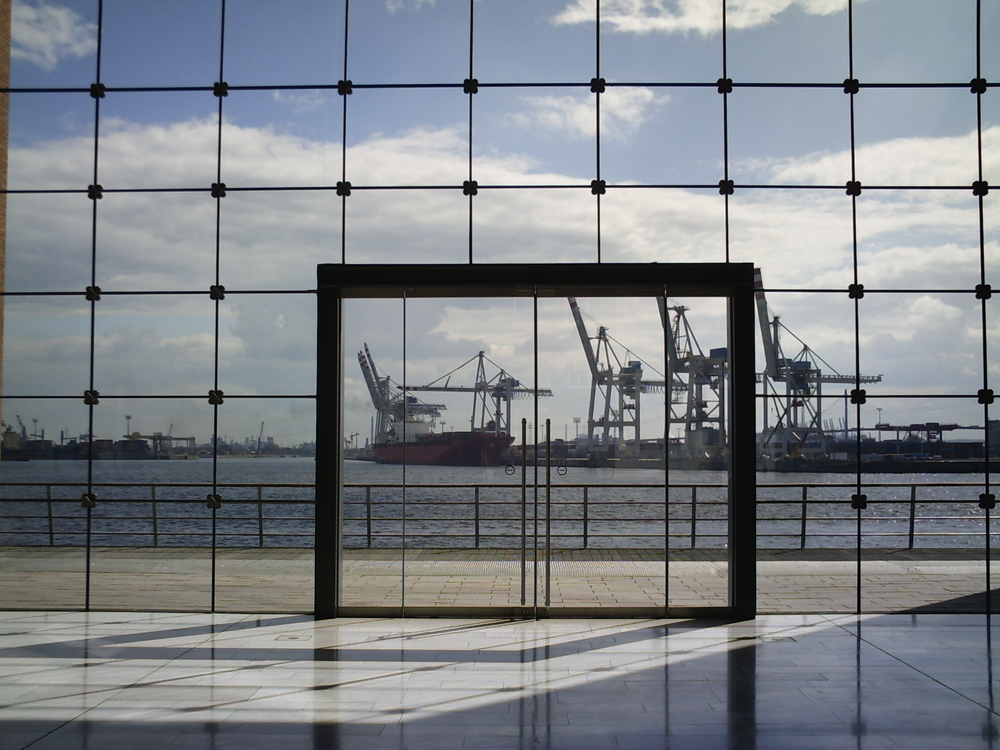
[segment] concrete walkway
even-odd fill
[[[549,566],[529,556],[524,570],[527,602],[534,600],[533,571],[538,570],[539,602],[545,599],[547,585],[552,607],[661,607],[666,596],[674,607],[725,606],[728,587],[728,568],[722,550],[672,551],[668,576],[663,562],[647,551],[596,550],[555,553]],[[396,550],[350,550],[345,554],[343,604],[354,606],[398,606],[405,593],[406,606],[503,607],[521,604],[522,569],[518,550],[410,550],[404,556]],[[984,612],[987,567],[980,553],[957,550],[866,550],[861,568],[861,605],[865,614],[908,611]],[[89,608],[96,610],[205,611],[211,610],[213,557],[210,549],[99,548],[91,551]],[[858,571],[855,552],[844,550],[759,551],[757,564],[758,610],[762,613],[853,613],[856,606]],[[311,549],[224,549],[215,553],[215,611],[252,612],[308,612],[312,610],[313,558]],[[86,605],[86,552],[83,548],[0,547],[0,610],[83,609]],[[1000,575],[1000,563],[993,563],[993,581]],[[1000,594],[993,606],[1000,609]]]

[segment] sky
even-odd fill
[[[232,293],[220,304],[219,385],[227,394],[286,396],[281,401],[228,400],[217,433],[241,439],[264,431],[286,445],[313,439],[312,392],[315,390],[315,264],[340,261],[340,201],[328,191],[308,190],[347,178],[356,187],[422,185],[425,190],[356,190],[347,201],[347,262],[465,262],[468,258],[468,201],[456,187],[469,177],[469,97],[456,88],[366,89],[363,84],[460,82],[470,76],[467,0],[368,0],[351,2],[346,74],[358,87],[349,99],[345,150],[340,96],[325,88],[277,91],[268,85],[333,85],[344,76],[344,13],[342,0],[229,0],[221,76],[231,85],[264,88],[232,91],[223,103],[222,180],[232,189],[221,203],[219,277]],[[728,98],[728,171],[738,188],[730,200],[729,260],[757,263],[774,292],[768,302],[781,321],[841,374],[854,372],[853,308],[846,295],[807,295],[805,289],[845,289],[853,280],[850,200],[842,189],[766,190],[743,185],[841,186],[851,177],[850,103],[840,86],[849,75],[845,0],[729,0],[726,72],[736,83],[827,83],[824,89],[738,86]],[[980,281],[976,106],[968,88],[863,89],[855,98],[855,174],[866,189],[857,201],[858,278],[868,290],[904,289],[905,295],[866,295],[861,308],[861,372],[885,376],[868,394],[960,394],[982,388],[981,307],[969,291]],[[475,0],[472,72],[483,86],[473,99],[475,259],[480,262],[596,261],[596,201],[587,187],[597,174],[595,97],[586,84],[598,74],[593,0]],[[725,261],[724,201],[712,186],[630,190],[623,185],[716,185],[726,169],[721,97],[713,87],[657,86],[654,82],[711,83],[723,76],[720,0],[607,0],[601,4],[600,74],[610,85],[601,99],[600,176],[611,186],[600,202],[603,262]],[[204,294],[105,296],[97,307],[94,386],[104,394],[200,396],[212,386],[214,357],[215,203],[205,192],[107,193],[98,205],[96,283],[106,292],[178,291]],[[217,178],[218,101],[210,91],[111,92],[101,102],[98,181],[106,189],[207,189]],[[964,83],[976,76],[974,0],[856,0],[853,75],[864,83]],[[100,80],[112,88],[211,86],[220,76],[219,7],[203,0],[165,3],[105,0]],[[532,373],[530,315],[511,301],[449,300],[407,311],[407,382],[428,382],[481,351],[526,382]],[[77,396],[89,384],[90,306],[80,297],[10,297],[6,300],[4,394]],[[91,283],[91,202],[80,194],[21,194],[8,197],[6,285],[9,292],[78,292]],[[12,190],[81,190],[94,181],[94,100],[85,92],[50,92],[12,95],[8,187]],[[13,7],[12,88],[87,88],[96,80],[96,1],[15,0]],[[546,301],[541,385],[556,393],[544,406],[560,438],[586,410],[586,363],[566,301]],[[130,414],[132,428],[208,438],[214,427],[207,399],[107,399],[95,411],[96,436],[119,438]],[[591,329],[604,324],[615,338],[656,365],[659,318],[652,302],[580,301]],[[384,372],[402,380],[400,303],[362,303],[348,331],[348,351],[367,341]],[[975,401],[887,399],[868,406],[862,422],[904,423],[930,421],[983,424]],[[87,408],[70,398],[61,401],[6,399],[3,421],[38,419],[48,436],[86,432]],[[1000,185],[1000,109],[993,89],[982,97],[983,179]],[[725,345],[721,307],[682,300],[704,349]],[[997,81],[1000,2],[982,1],[982,77]],[[348,432],[367,434],[372,411],[358,369],[347,362]],[[986,281],[996,276],[998,213],[991,194],[985,202]],[[456,402],[444,418],[454,427],[467,409]],[[277,186],[301,187],[290,191],[234,190]],[[915,191],[887,189],[916,184],[938,189]],[[1000,344],[994,315],[988,343]]]

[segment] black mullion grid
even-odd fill
[[[602,93],[599,84],[594,92],[596,97],[595,108],[595,167],[597,184],[601,185],[601,97]],[[601,0],[596,0],[595,5],[595,80],[599,82],[601,78]],[[601,188],[593,189],[596,197],[596,217],[597,263],[602,262],[602,257]]]
[[[723,98],[723,143],[724,179],[727,186],[729,179],[728,106],[728,86],[719,85]],[[728,81],[727,8],[727,0],[722,1],[722,81]],[[730,210],[729,189],[723,189],[724,203],[724,223],[725,261],[730,262]]]
[[[348,94],[341,95],[342,103],[341,141],[342,145],[341,176],[341,184],[347,186],[347,180],[346,171],[347,153]],[[348,73],[349,28],[350,24],[350,0],[344,0],[344,41],[343,74],[342,81],[349,82]],[[347,190],[337,190],[341,198],[341,264],[347,264],[346,247],[346,204]],[[340,89],[339,85],[333,88]]]
[[[86,519],[85,610],[90,611],[91,596],[93,507],[96,503],[93,482],[93,450],[89,450],[87,458],[87,490],[84,500],[87,513]],[[90,326],[88,392],[85,402],[88,406],[88,437],[92,447],[94,439],[94,411],[97,401],[89,396],[95,392],[96,322],[96,307],[99,295],[90,295]],[[90,285],[92,289],[97,289],[97,196],[96,191],[92,199],[91,232],[91,270]],[[93,186],[99,185],[100,96],[94,96],[94,141]],[[95,58],[95,78],[98,88],[101,80],[102,41],[103,33],[103,0],[98,0],[98,13],[97,46]]]
[[[857,513],[856,530],[856,614],[861,615],[862,545],[862,513],[863,507],[861,453],[861,398],[851,398],[855,405],[855,415],[858,432],[855,455],[856,469],[855,495],[851,502]],[[859,295],[852,294],[853,299],[855,374],[855,391],[860,391],[860,326]],[[854,191],[849,191],[851,195],[852,231],[852,275],[854,288],[858,287],[858,243],[857,220],[857,196]],[[848,90],[849,101],[851,182],[856,184],[856,139],[854,97],[853,91]],[[854,80],[853,19],[854,0],[848,0],[848,80]],[[848,427],[845,423],[845,432]]]
[[[212,468],[212,494],[208,504],[211,510],[212,525],[211,562],[211,588],[210,593],[211,611],[216,612],[217,564],[217,530],[219,497],[218,486],[218,467],[219,399],[210,399],[213,411]],[[213,294],[214,302],[213,392],[221,393],[219,386],[219,344],[221,295]],[[220,272],[221,262],[221,208],[224,192],[220,190],[216,192],[215,241],[215,287],[221,288]],[[222,186],[223,95],[218,95],[216,174],[216,183]],[[220,14],[219,83],[224,83],[225,36],[226,16],[226,0],[220,0]]]
[[[985,605],[987,617],[992,616],[991,535],[991,509],[993,498],[991,491],[991,471],[989,429],[986,429],[984,439],[984,492],[979,503],[984,511],[985,593]],[[976,296],[980,298],[981,317],[983,394],[987,398],[982,398],[984,424],[989,426],[990,399],[988,362],[988,320],[987,301],[990,296],[988,292]],[[984,206],[985,190],[977,190],[978,203],[980,272],[980,289],[989,290],[986,281],[985,223]],[[979,183],[984,185],[982,133],[982,94],[977,92],[976,98],[977,146],[977,174]],[[981,63],[981,0],[976,1],[976,80],[982,80]]]
[[[939,89],[966,89],[970,84],[963,82],[903,82],[881,81],[859,83],[859,89],[908,89],[916,88]],[[214,86],[137,86],[129,87],[105,86],[106,93],[149,93],[214,92]],[[660,88],[717,88],[717,82],[684,81],[608,81],[605,86]],[[338,90],[338,85],[323,83],[304,84],[231,85],[227,87],[229,91],[271,91]],[[527,82],[495,81],[478,83],[481,88],[589,88],[589,82],[560,81],[556,82]],[[820,82],[786,82],[742,81],[733,83],[734,88],[821,88],[842,89],[842,83]],[[463,83],[440,82],[436,83],[352,83],[353,89],[428,89],[463,88]],[[11,94],[90,93],[90,88],[72,87],[8,87],[0,88],[0,92]],[[988,88],[996,86],[987,83]]]
[[[472,264],[474,259],[474,237],[473,198],[477,191],[476,185],[473,179],[473,103],[475,91],[474,60],[475,16],[474,12],[475,0],[470,0],[469,5],[469,69],[468,78],[470,85],[467,95],[469,108],[468,113],[468,187],[465,191],[468,195],[469,203],[468,242],[469,263]]]

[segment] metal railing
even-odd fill
[[[222,499],[220,508],[210,509],[211,483],[111,483],[91,485],[99,501],[89,517],[80,499],[87,485],[64,482],[4,482],[0,499],[0,543],[7,545],[80,546],[89,542],[95,546],[172,546],[313,547],[314,485],[307,483],[227,483],[214,486]],[[544,525],[542,488],[527,520],[529,537],[539,528],[555,549],[662,549],[665,542],[673,549],[724,547],[727,537],[726,484],[672,484],[668,490],[661,484],[552,484],[552,522]],[[519,484],[351,484],[345,485],[344,540],[348,548],[400,548],[405,537],[407,546],[466,549],[515,548],[521,544],[522,508]],[[919,546],[978,547],[984,543],[986,513],[979,506],[980,483],[866,484],[867,508],[861,512],[865,545],[911,549]],[[757,546],[777,549],[851,547],[856,543],[858,511],[851,509],[852,483],[780,484],[757,485]],[[664,519],[664,493],[670,498]]]

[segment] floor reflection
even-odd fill
[[[39,613],[0,613],[0,748],[235,747],[364,748],[801,748],[996,747],[992,623],[984,616],[937,615],[829,616],[770,616],[747,622],[612,620],[487,621],[379,619],[316,621],[302,617],[219,615]]]

